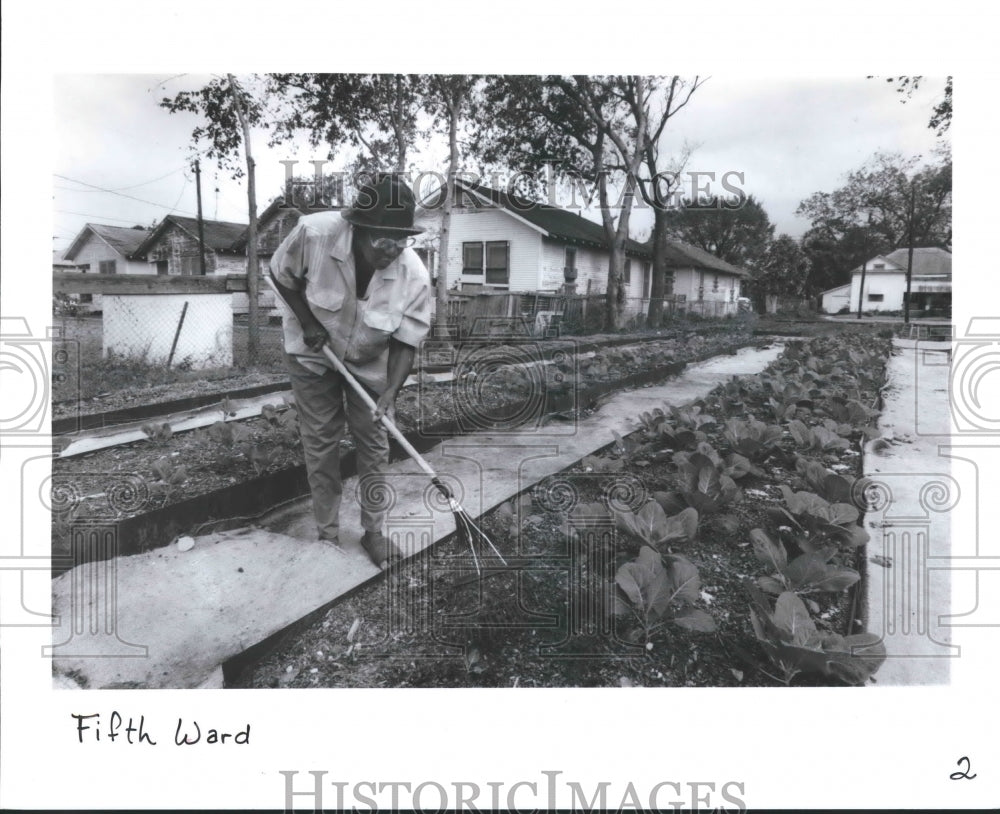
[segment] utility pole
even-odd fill
[[[872,222],[871,212],[869,210],[867,227],[864,234],[863,247],[864,258],[862,268],[857,315],[857,319],[862,319],[862,312],[864,296],[864,289],[867,267],[867,258],[871,226]]]
[[[915,177],[911,182],[908,224],[908,257],[906,277],[906,292],[904,300],[904,324],[909,324],[910,316],[911,285],[914,245],[915,192]]]
[[[241,90],[233,74],[227,74],[231,90],[234,107],[243,132],[243,143],[248,175],[248,212],[249,218],[247,251],[248,259],[247,276],[248,310],[248,360],[251,365],[256,364],[258,360],[259,334],[259,323],[257,233],[257,216],[255,182],[255,162],[251,153],[250,132],[249,124],[241,97]]]
[[[200,275],[206,276],[206,261],[202,207],[201,185],[200,178],[200,162],[197,158],[194,163],[194,170],[196,178],[197,208],[197,220],[200,258]]]

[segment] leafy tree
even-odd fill
[[[743,199],[742,206],[735,207],[716,196],[684,201],[684,205],[667,212],[665,217],[671,237],[694,245],[736,266],[747,268],[753,268],[760,264],[773,237],[774,227],[762,205],[752,194]]]
[[[436,327],[442,337],[447,323],[448,302],[447,279],[451,216],[454,203],[455,180],[460,164],[459,133],[464,119],[472,116],[476,101],[475,96],[480,80],[476,75],[433,75],[428,77],[426,88],[427,103],[437,122],[446,124],[449,148],[449,161],[446,181],[439,241],[440,268],[438,274],[436,296]]]
[[[637,75],[619,76],[499,76],[488,80],[484,94],[493,115],[482,128],[477,143],[477,153],[488,163],[498,161],[523,172],[555,171],[561,177],[596,184],[609,258],[608,284],[606,294],[606,326],[614,331],[622,325],[625,305],[624,266],[630,216],[640,183],[639,168],[646,159],[646,141],[658,127],[650,127],[650,102],[660,83],[657,78]],[[612,201],[612,179],[616,180],[621,193]]]
[[[257,220],[255,164],[250,141],[251,128],[264,126],[267,110],[268,94],[256,77],[250,77],[238,82],[233,73],[215,77],[200,90],[180,92],[172,98],[163,98],[159,104],[171,113],[188,112],[201,116],[202,122],[193,129],[192,138],[195,144],[207,142],[206,156],[215,159],[220,167],[230,170],[235,178],[245,174],[236,161],[241,151],[245,161],[248,184],[248,264],[247,271],[248,293],[248,355],[252,364],[256,361],[258,352],[258,293],[259,273],[257,257]]]
[[[947,148],[938,153],[939,163],[919,168],[919,158],[906,158],[896,153],[878,153],[859,169],[848,174],[844,185],[832,192],[817,192],[800,203],[796,214],[810,218],[812,228],[805,234],[804,245],[812,261],[815,285],[828,287],[848,281],[850,270],[871,257],[909,245],[911,232],[914,247],[951,246],[951,211],[952,163]]]
[[[671,167],[664,166],[660,151],[660,141],[668,121],[688,104],[693,93],[706,81],[696,76],[690,81],[677,76],[664,78],[665,85],[659,99],[655,96],[649,101],[654,113],[645,115],[647,130],[644,140],[643,163],[648,176],[639,180],[638,189],[647,205],[652,207],[654,218],[652,237],[653,253],[652,275],[647,320],[649,326],[659,325],[662,318],[663,299],[672,287],[672,278],[667,262],[670,208],[680,175],[689,151]],[[633,110],[633,117],[637,120],[637,99],[630,93],[626,98]],[[656,78],[650,78],[650,84],[655,89]]]
[[[787,234],[781,234],[769,244],[760,261],[752,273],[751,282],[752,290],[759,308],[764,309],[765,298],[780,295],[795,297],[805,296],[808,286],[808,276],[810,265],[810,260],[797,241]]]
[[[314,147],[325,142],[333,153],[346,145],[362,150],[358,165],[364,171],[406,171],[408,154],[418,136],[418,120],[423,107],[426,90],[425,77],[405,74],[285,74],[269,74],[269,89],[283,103],[277,115],[272,143],[279,143],[300,132],[306,133]]]

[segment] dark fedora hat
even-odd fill
[[[377,178],[360,184],[352,207],[343,212],[343,218],[355,226],[371,230],[401,235],[413,235],[420,234],[425,230],[414,227],[415,199],[411,188],[398,176],[390,174],[380,174]]]

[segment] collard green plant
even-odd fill
[[[765,596],[749,579],[745,584],[751,597],[750,616],[755,635],[768,657],[782,671],[784,683],[788,684],[798,673],[817,673],[855,685],[865,684],[878,670],[886,658],[886,649],[877,635],[867,633],[844,636],[835,633],[819,631],[804,602],[795,593],[787,591],[778,595],[773,611]]]
[[[865,491],[872,481],[866,478],[849,478],[832,472],[816,460],[801,456],[797,456],[795,463],[796,472],[802,477],[811,490],[830,503],[850,503],[860,510],[865,510],[867,506]]]
[[[758,559],[773,569],[772,575],[759,577],[757,583],[764,591],[776,595],[788,591],[800,594],[819,592],[841,592],[860,580],[860,575],[856,570],[829,563],[837,553],[837,549],[833,547],[814,552],[806,552],[789,561],[783,543],[773,540],[763,529],[756,528],[750,532],[754,552]]]
[[[784,432],[781,426],[775,425],[769,425],[751,417],[747,419],[730,418],[726,421],[723,435],[732,450],[753,462],[761,462],[766,459],[780,442]]]
[[[688,507],[669,517],[656,500],[649,500],[637,511],[614,511],[613,515],[617,527],[641,543],[657,551],[664,551],[671,543],[692,541],[696,535],[698,524],[698,513],[695,509]]]
[[[808,451],[825,452],[840,449],[846,449],[850,448],[850,442],[831,429],[820,425],[810,428],[801,421],[794,419],[787,424],[790,433],[798,446]]]
[[[697,632],[714,632],[715,623],[711,615],[695,606],[700,596],[700,582],[696,567],[684,557],[677,555],[662,556],[648,546],[643,546],[635,559],[621,566],[615,576],[616,589],[612,612],[619,617],[631,616],[638,624],[647,641],[656,629],[668,623]]]
[[[164,422],[160,424],[147,423],[141,426],[141,430],[150,441],[161,445],[165,444],[173,437],[173,432],[169,423]]]
[[[815,552],[829,544],[858,547],[867,543],[869,539],[868,533],[856,523],[861,515],[855,506],[845,502],[831,503],[812,492],[794,492],[785,484],[780,487],[787,508],[778,507],[779,518],[787,518],[804,536],[800,538],[804,550]]]

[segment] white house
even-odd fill
[[[606,290],[609,256],[603,227],[577,213],[459,179],[456,184],[456,204],[452,214],[448,256],[448,288],[457,284],[462,290],[495,289],[517,292],[557,292],[569,289],[582,293],[600,293]],[[693,246],[671,240],[668,250],[668,263],[674,274],[674,294],[683,296],[690,311],[714,302],[718,313],[735,311],[741,280],[747,273]],[[626,242],[625,281],[628,312],[644,311],[650,294],[653,256],[651,244],[630,239]]]
[[[149,273],[148,264],[135,257],[135,251],[151,233],[144,227],[124,227],[87,223],[64,253],[59,269],[54,266],[54,271],[100,274],[138,274]],[[87,310],[98,311],[103,307],[101,293],[83,293],[72,297]]]
[[[869,260],[864,266],[864,290],[862,291],[862,265],[851,271],[849,305],[852,312],[857,311],[860,302],[862,311],[900,311],[904,308],[908,249],[902,248],[885,255],[880,255]],[[941,248],[914,248],[911,281],[911,312],[950,313],[952,285],[951,274],[951,253]]]
[[[134,274],[149,273],[148,265],[143,261],[133,258],[134,252],[150,234],[149,230],[143,227],[134,227],[130,228],[87,223],[64,253],[63,259],[75,266],[75,270],[86,273],[115,274]]]

